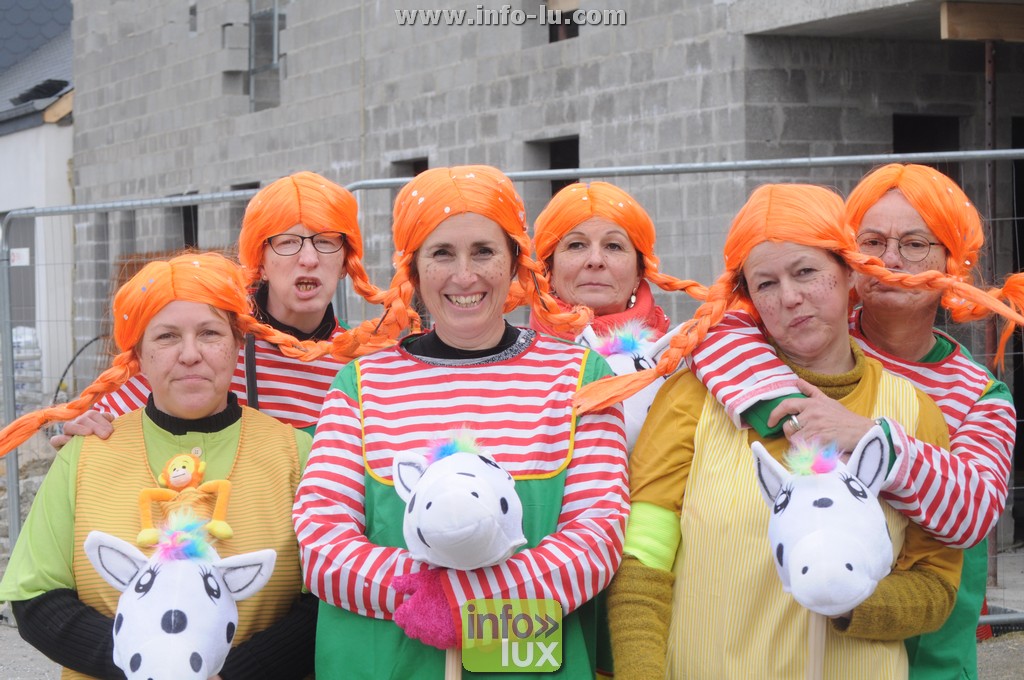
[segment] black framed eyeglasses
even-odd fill
[[[912,235],[901,238],[891,237],[886,237],[876,233],[865,233],[857,237],[858,248],[863,254],[879,258],[883,256],[888,246],[889,241],[897,240],[897,249],[902,258],[908,262],[918,262],[924,259],[929,255],[931,247],[942,244],[938,242],[932,242],[921,236]]]
[[[338,232],[322,232],[309,236],[303,236],[295,234],[278,234],[267,238],[265,242],[277,254],[281,256],[292,256],[298,254],[302,248],[304,241],[309,240],[317,252],[327,254],[338,252],[345,245],[345,234]]]

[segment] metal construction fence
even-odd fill
[[[179,251],[189,240],[181,235],[191,230],[198,247],[233,253],[245,205],[257,189],[11,211],[0,224],[0,399],[4,424],[21,414],[77,395],[108,363],[114,351],[110,337],[110,303],[113,293],[143,262]],[[630,192],[649,212],[658,228],[657,249],[663,272],[709,284],[722,268],[722,246],[731,218],[753,188],[762,183],[799,181],[832,186],[845,195],[869,169],[888,162],[915,162],[935,165],[959,181],[987,218],[988,249],[983,260],[985,280],[996,281],[1020,269],[1016,221],[1024,208],[1018,208],[1014,196],[1022,184],[1015,171],[1024,154],[1024,149],[916,154],[892,154],[533,171],[509,173],[525,199],[531,223],[555,189],[567,180],[609,179]],[[374,283],[385,288],[392,277],[391,206],[396,192],[408,176],[357,181],[347,186],[358,198],[366,269]],[[9,541],[13,545],[22,516],[18,490],[19,449],[6,456]],[[380,315],[344,281],[337,292],[335,305],[339,318],[350,323]],[[981,359],[990,353],[991,327],[981,322],[948,329]],[[685,295],[655,291],[658,301],[676,322],[691,316],[698,303]],[[20,448],[25,455],[50,455],[44,436],[38,436]],[[1019,342],[1011,352],[1004,377],[1009,384],[1021,365]],[[525,310],[510,314],[512,322],[526,322]]]

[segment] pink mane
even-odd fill
[[[478,447],[471,433],[467,430],[460,430],[449,437],[435,440],[429,442],[426,457],[428,465],[459,452],[479,453]]]
[[[200,559],[208,559],[210,554],[210,547],[207,541],[207,533],[204,528],[205,522],[189,512],[171,513],[167,524],[162,531],[161,539],[155,550],[154,557],[160,561]]]
[[[799,442],[785,455],[785,462],[793,474],[797,476],[805,476],[829,473],[836,468],[839,452],[835,442],[823,447],[814,443]]]
[[[640,352],[644,344],[650,342],[653,338],[654,332],[641,322],[634,320],[627,322],[611,331],[609,335],[601,336],[599,344],[594,349],[603,356],[610,356],[616,354],[632,354]]]

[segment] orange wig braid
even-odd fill
[[[24,415],[0,431],[0,455],[5,454],[25,441],[36,431],[48,423],[72,419],[88,410],[101,398],[118,388],[140,370],[135,349],[151,319],[171,301],[180,300],[210,304],[239,318],[248,317],[249,304],[242,270],[232,261],[216,253],[185,253],[169,260],[151,261],[117,291],[114,301],[114,340],[120,352],[106,370],[74,400],[62,405],[43,409]]]
[[[787,242],[822,248],[839,253],[851,252],[856,247],[851,232],[842,227],[843,201],[836,193],[822,187],[797,184],[771,184],[756,188],[734,219],[725,242],[725,270],[708,290],[707,300],[673,338],[654,369],[601,380],[584,387],[575,397],[575,403],[582,413],[607,407],[635,393],[658,378],[671,374],[704,338],[711,327],[720,321],[729,308],[741,306],[754,311],[745,287],[742,268],[752,249],[763,242]]]
[[[913,164],[889,164],[872,171],[861,180],[851,193],[846,204],[846,222],[854,232],[859,231],[865,213],[889,191],[898,191],[908,201],[947,250],[946,269],[948,277],[927,272],[916,276],[927,280],[928,287],[944,291],[941,305],[949,310],[953,319],[958,322],[979,320],[994,312],[1007,319],[997,351],[996,362],[1001,366],[1006,345],[1015,323],[1020,324],[1024,319],[1020,314],[1024,301],[1024,285],[1021,274],[1014,274],[1000,287],[984,292],[975,287],[977,266],[984,238],[981,216],[971,201],[953,180],[931,167]],[[915,284],[918,279],[911,277],[906,280]],[[885,280],[886,276],[878,274],[877,278]]]
[[[530,242],[525,225],[525,207],[511,180],[496,168],[481,165],[432,168],[418,175],[401,189],[395,201],[393,217],[394,264],[395,273],[388,290],[378,299],[386,308],[385,317],[364,322],[363,327],[390,326],[385,333],[394,337],[416,321],[411,306],[414,290],[412,265],[416,253],[431,232],[448,217],[466,213],[478,214],[496,222],[515,244],[516,276],[504,305],[504,311],[508,312],[529,300],[541,300],[545,320],[559,327],[582,329],[589,320],[589,314],[582,310],[566,313],[557,312],[558,308],[541,274],[541,268],[530,256]]]
[[[678,279],[659,271],[660,261],[655,252],[656,229],[647,212],[629,193],[617,186],[606,182],[595,181],[588,184],[576,183],[563,188],[549,202],[534,223],[534,243],[537,259],[546,269],[558,243],[569,231],[588,219],[602,217],[621,227],[628,235],[632,244],[643,257],[642,276],[666,291],[684,291],[696,299],[705,301],[708,289],[695,281]]]

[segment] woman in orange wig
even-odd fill
[[[242,271],[236,264],[216,253],[187,253],[169,260],[150,262],[117,291],[114,302],[114,337],[120,351],[111,364],[77,400],[25,415],[0,432],[2,453],[14,448],[44,424],[77,416],[135,375],[144,375],[152,389],[146,406],[115,420],[110,438],[75,437],[63,447],[40,488],[0,584],[0,599],[10,601],[23,637],[67,670],[64,677],[121,677],[113,659],[113,617],[120,593],[99,577],[82,550],[87,532],[97,529],[134,543],[151,515],[159,523],[173,509],[187,507],[202,520],[218,520],[215,547],[221,557],[267,548],[276,549],[277,563],[268,586],[239,605],[239,623],[223,673],[225,677],[303,678],[312,670],[316,599],[302,593],[301,569],[289,511],[311,443],[309,435],[240,404],[230,387],[243,334],[251,331],[276,342],[287,342],[286,337],[252,319]],[[215,484],[182,489],[170,485],[165,467],[185,452],[196,457],[196,480]],[[163,478],[169,498],[140,509],[140,493],[157,485]],[[220,497],[227,489],[218,479],[231,483],[226,506]]]
[[[433,320],[433,329],[349,364],[339,374],[325,400],[310,460],[297,495],[293,514],[309,589],[322,599],[317,637],[317,678],[436,678],[442,676],[446,652],[461,643],[461,604],[476,598],[552,598],[563,606],[564,675],[594,678],[591,601],[608,583],[617,566],[626,516],[625,459],[621,412],[614,408],[578,417],[571,404],[578,387],[611,373],[603,358],[579,346],[509,325],[502,314],[538,297],[546,302],[539,314],[549,326],[579,330],[590,318],[586,313],[559,310],[529,253],[523,204],[509,178],[489,166],[435,167],[417,176],[398,193],[394,210],[395,275],[383,299],[385,318],[367,323],[412,326],[412,296],[417,295]],[[397,453],[425,451],[429,441],[469,426],[480,447],[513,476],[524,508],[525,549],[500,564],[466,571],[432,568],[412,559],[401,528],[406,505],[393,488]]]
[[[556,194],[537,218],[534,227],[534,247],[562,311],[581,305],[591,308],[595,317],[579,336],[558,332],[540,321],[539,314],[543,309],[535,305],[530,324],[536,330],[579,342],[605,355],[616,374],[628,373],[653,366],[664,343],[656,343],[669,329],[669,320],[662,308],[655,303],[649,281],[668,291],[684,291],[701,300],[706,296],[706,288],[694,282],[676,279],[659,271],[660,262],[655,252],[655,226],[644,208],[626,191],[610,183],[597,181],[569,185]],[[659,385],[658,381],[624,402],[628,449],[632,448]]]
[[[775,553],[766,542],[768,517],[755,475],[750,443],[758,441],[777,459],[789,448],[785,437],[765,439],[734,424],[724,409],[690,371],[683,371],[671,376],[659,392],[630,459],[631,515],[625,541],[623,563],[609,590],[608,605],[617,678],[684,678],[769,677],[785,680],[803,678],[810,613],[785,592],[776,574]],[[868,357],[851,340],[847,325],[851,270],[839,255],[851,246],[841,226],[842,200],[833,191],[809,185],[765,185],[754,191],[733,222],[725,243],[727,270],[710,290],[708,307],[723,299],[749,306],[786,363],[843,409],[872,425],[883,416],[925,441],[943,445],[949,441],[940,411],[927,396]],[[874,593],[851,611],[833,619],[825,635],[824,678],[907,678],[907,658],[902,639],[938,628],[953,607],[962,553],[943,546],[889,507],[885,517],[897,559],[890,575],[880,580]],[[866,436],[884,442],[883,428],[875,427]]]
[[[850,332],[867,354],[929,394],[942,409],[952,438],[949,450],[908,438],[906,448],[899,451],[882,491],[904,515],[946,544],[966,549],[963,575],[954,612],[940,631],[909,642],[915,676],[934,678],[977,677],[975,631],[986,587],[988,558],[985,537],[999,519],[1005,505],[1016,429],[1016,413],[1009,390],[950,336],[932,327],[941,304],[957,322],[987,317],[991,309],[950,290],[896,288],[866,274],[853,277],[860,304],[850,316]],[[941,281],[945,277],[973,284],[984,234],[979,213],[957,184],[931,166],[890,164],[871,172],[855,187],[846,204],[845,219],[862,254],[880,258],[886,267],[921,280]],[[737,313],[718,326],[694,355],[695,372],[735,418],[765,433],[782,430],[791,435],[798,424],[803,436],[837,440],[848,449],[868,424],[833,410],[828,399],[803,385],[757,334],[753,321]],[[988,294],[1018,308],[1022,275],[1016,274]],[[746,367],[743,372],[721,369],[723,356],[730,356],[730,365]]]
[[[680,280],[659,271],[660,260],[655,253],[655,226],[644,208],[626,191],[610,183],[597,181],[587,184],[577,183],[565,187],[554,196],[535,221],[533,242],[538,260],[544,264],[546,274],[564,310],[581,305],[591,307],[595,316],[590,325],[598,336],[606,336],[628,322],[637,322],[651,331],[652,339],[657,339],[669,329],[669,319],[654,301],[648,281],[668,291],[684,290],[700,300],[706,295],[706,289],[695,282]],[[531,322],[532,327],[549,334],[553,331],[535,318]]]
[[[249,335],[239,356],[232,387],[244,403],[294,426],[313,432],[324,394],[340,367],[351,357],[389,343],[387,338],[374,337],[373,330],[347,331],[336,319],[332,303],[339,282],[348,275],[354,289],[367,300],[382,293],[368,279],[362,260],[363,251],[356,200],[346,189],[313,172],[303,171],[278,179],[257,192],[247,206],[239,239],[239,255],[252,296],[256,318],[281,332],[306,343],[307,348],[319,341],[337,340],[333,356],[298,358],[289,345],[284,349],[272,342]],[[97,410],[65,426],[65,434],[109,436],[109,418],[140,408],[146,403],[150,388],[140,376],[98,403]],[[51,441],[58,448],[68,437],[58,436]]]

